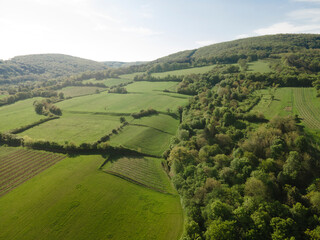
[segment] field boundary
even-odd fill
[[[40,126],[39,125],[52,120],[59,119],[60,117],[58,116],[54,116],[56,117],[51,117],[43,119],[40,119],[40,120],[25,126],[20,127],[9,131],[10,134],[16,134],[21,133],[36,126]]]

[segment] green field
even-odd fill
[[[8,105],[7,105],[0,107],[0,132],[5,132],[22,126],[30,124],[39,120],[42,118],[46,118],[44,116],[36,114],[35,110],[34,109],[33,103],[36,99],[37,100],[42,98],[31,98],[33,99],[29,99],[21,101]]]
[[[262,112],[266,118],[270,119],[275,116],[282,116],[293,115],[298,114],[302,121],[305,126],[311,129],[320,129],[320,99],[316,97],[316,90],[313,88],[278,88],[275,92],[274,96],[274,100],[271,99],[270,90],[262,90],[258,91],[258,94],[262,94],[262,98],[258,105],[254,107],[252,111],[257,112]]]
[[[111,133],[112,129],[119,127],[120,125],[119,117],[115,116],[104,115],[86,114],[75,114],[65,113],[58,119],[46,122],[38,126],[32,128],[24,132],[20,133],[21,136],[27,136],[34,139],[40,139],[53,141],[63,143],[66,141],[71,142],[78,144],[85,142],[94,142],[98,140],[103,136]]]
[[[70,97],[74,97],[86,95],[92,94],[96,93],[97,89],[100,92],[105,90],[104,88],[94,87],[90,87],[77,86],[73,86],[69,87],[66,87],[58,91],[64,93],[64,97],[66,98]]]
[[[129,93],[133,92],[137,93],[148,92],[158,91],[159,92],[163,92],[163,90],[168,90],[174,92],[176,91],[176,88],[178,84],[177,82],[152,82],[142,81],[140,82],[135,82],[127,86],[126,88]]]
[[[133,81],[131,79],[121,78],[110,78],[102,80],[98,80],[92,79],[83,81],[83,83],[94,83],[94,84],[98,83],[102,84],[101,83],[108,87],[114,86],[124,83],[125,83]]]
[[[256,61],[248,63],[248,71],[254,72],[267,73],[272,71],[272,70],[269,66],[269,62],[263,60],[259,60],[257,61]]]
[[[150,127],[138,126],[133,125],[129,125],[124,128],[120,133],[111,137],[110,144],[116,146],[121,146],[138,151],[144,153],[154,155],[160,157],[165,150],[169,147],[170,140],[173,136],[172,135],[158,130]]]
[[[214,65],[209,65],[211,66],[197,67],[192,68],[177,70],[164,72],[158,73],[152,73],[151,75],[155,77],[165,77],[169,75],[176,75],[178,76],[183,75],[196,74],[200,74],[205,73],[211,71],[214,67]]]
[[[170,183],[166,174],[163,170],[161,164],[161,160],[156,158],[130,157],[117,157],[111,160],[113,161],[108,163],[104,166],[103,170],[109,173],[114,174],[121,177],[156,190],[162,192],[170,193],[174,193],[173,189]]]
[[[57,104],[55,104],[64,111],[98,112],[129,113],[137,112],[143,109],[153,108],[159,111],[166,111],[166,108],[175,109],[179,106],[185,105],[188,101],[188,96],[176,94],[170,94],[138,93],[119,94],[111,93],[99,93],[101,94],[90,95],[72,99],[66,100]]]
[[[113,239],[117,240],[138,239],[178,239],[181,235],[183,227],[183,216],[179,196],[164,194],[138,185],[99,170],[99,166],[104,162],[102,156],[81,156],[73,158],[66,158],[18,187],[9,193],[0,198],[0,214],[1,218],[0,229],[0,239],[20,240],[49,239],[79,240],[84,239]]]

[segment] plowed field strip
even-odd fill
[[[0,196],[5,194],[22,183],[26,181],[46,169],[53,165],[64,158],[65,156],[58,154],[48,153],[29,150],[20,150],[13,153],[6,156],[6,157],[0,166]]]

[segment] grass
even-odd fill
[[[83,83],[102,83],[106,86],[109,87],[121,84],[122,83],[126,83],[132,81],[132,80],[124,78],[109,78],[107,79],[102,80],[98,80],[92,79],[83,81]]]
[[[124,128],[119,134],[111,137],[110,144],[116,146],[121,146],[138,151],[144,153],[160,157],[165,150],[169,147],[170,140],[172,137],[172,135],[155,129],[154,128],[141,126],[129,125]]]
[[[110,113],[130,113],[137,112],[143,109],[153,108],[159,111],[166,111],[166,108],[175,109],[179,106],[187,105],[188,100],[188,96],[181,95],[177,94],[164,94],[144,93],[119,94],[113,93],[102,93],[66,100],[55,105],[59,107],[64,111],[96,112]]]
[[[152,76],[157,77],[165,77],[169,75],[175,75],[179,76],[181,75],[198,74],[205,73],[211,71],[214,67],[214,65],[209,65],[211,66],[198,67],[185,69],[170,71],[158,73],[152,73]]]
[[[5,132],[25,125],[30,124],[39,120],[44,117],[44,116],[36,114],[35,110],[34,109],[33,103],[36,99],[37,100],[42,98],[31,98],[33,99],[29,99],[21,101],[8,105],[7,105],[0,107],[0,132]]]
[[[130,157],[116,157],[106,164],[103,169],[107,172],[118,175],[125,178],[130,180],[161,192],[174,193],[173,189],[169,181],[168,182],[168,177],[162,168],[161,164],[161,160],[156,158]]]
[[[135,82],[127,86],[126,87],[127,91],[130,92],[140,93],[143,92],[152,92],[156,91],[161,92],[166,89],[175,92],[176,90],[176,88],[178,84],[177,82],[152,82],[143,81],[139,82]]]
[[[105,89],[97,87],[90,87],[76,86],[72,86],[70,87],[66,87],[60,90],[60,92],[64,93],[64,95],[66,98],[69,97],[74,97],[86,95],[92,94],[96,93],[97,89],[99,91],[104,91]]]
[[[261,90],[257,92],[263,96],[261,100],[258,105],[251,111],[262,112],[266,118],[270,119],[276,116],[282,116],[293,115],[298,114],[302,121],[305,126],[310,129],[320,129],[320,99],[316,97],[316,90],[313,88],[278,88],[275,92],[273,102],[269,90]]]
[[[103,136],[111,132],[111,130],[120,126],[120,122],[119,117],[106,115],[82,114],[63,113],[60,119],[49,121],[28,130],[19,134],[21,136],[27,136],[33,139],[41,139],[53,141],[63,143],[66,141],[71,142],[78,144],[85,142],[94,142],[98,140]]]
[[[20,240],[47,239],[81,240],[86,239],[114,239],[118,240],[133,239],[178,239],[182,233],[183,223],[183,216],[179,197],[175,195],[168,195],[140,186],[98,170],[104,159],[100,156],[81,156],[74,158],[68,158],[61,161],[20,186],[9,193],[0,198],[0,213],[1,217],[0,230],[0,239]]]
[[[164,114],[159,114],[157,115],[149,116],[138,119],[133,119],[135,120],[131,121],[131,124],[143,125],[154,128],[160,131],[166,132],[170,134],[175,135],[177,129],[179,125],[179,120],[172,117],[168,115]]]
[[[272,70],[269,66],[269,62],[267,61],[261,60],[257,60],[259,61],[256,61],[248,63],[248,67],[249,65],[248,71],[254,72],[267,73],[272,71]]]
[[[119,77],[124,79],[133,80],[135,76],[143,74],[145,72],[135,72],[135,73],[120,75]]]
[[[269,91],[271,90],[266,90],[266,89],[258,91],[258,93],[262,95],[262,98],[260,102],[254,107],[252,111],[258,112],[262,112],[267,119],[271,119],[275,116],[285,116],[290,115],[294,112],[293,105],[293,88],[278,88],[275,92],[274,96],[274,100],[272,100],[270,92]]]

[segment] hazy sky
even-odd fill
[[[113,60],[118,61],[128,61],[151,60],[182,50],[192,49],[213,43],[251,36],[280,33],[320,33],[320,0],[178,0],[0,0],[0,59],[7,59],[19,55],[42,53],[61,53],[101,61]]]

